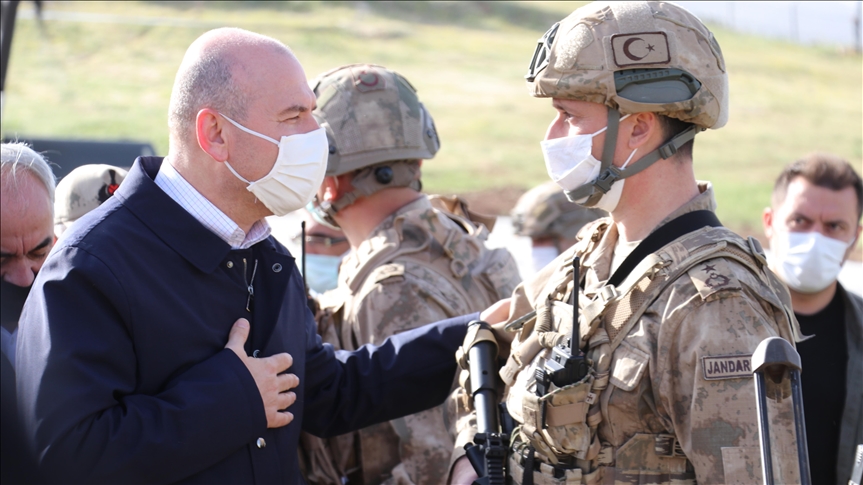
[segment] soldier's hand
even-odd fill
[[[509,319],[511,308],[511,299],[507,298],[497,302],[482,312],[479,319],[490,324],[499,348],[498,358],[507,359],[509,355],[511,343],[516,333],[505,331],[504,326]]]
[[[293,404],[296,400],[296,394],[288,390],[295,388],[299,383],[298,377],[293,374],[280,374],[292,366],[293,361],[291,355],[285,352],[264,358],[249,357],[245,352],[244,346],[249,334],[250,329],[249,322],[242,318],[236,321],[231,330],[226,348],[232,349],[243,362],[253,377],[260,393],[264,404],[268,428],[275,428],[285,426],[293,420],[293,414],[284,410]]]

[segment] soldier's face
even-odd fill
[[[771,241],[780,233],[797,232],[818,232],[827,237],[846,243],[854,242],[859,237],[862,229],[858,221],[857,206],[857,196],[852,186],[839,190],[834,190],[812,184],[803,177],[796,177],[789,183],[785,199],[781,205],[766,209],[763,218],[765,233]],[[856,245],[850,245],[845,255],[846,259]]]
[[[568,136],[590,134],[595,133],[607,125],[608,111],[604,105],[589,102],[574,100],[569,100],[554,98],[551,104],[557,113],[548,128],[545,139],[549,140]],[[605,133],[602,133],[593,138],[592,154],[595,158],[600,159],[603,145],[605,141]]]

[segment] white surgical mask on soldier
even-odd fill
[[[537,272],[553,261],[559,255],[557,248],[553,246],[534,246],[531,250],[532,261],[534,272]]]
[[[249,129],[220,113],[227,120],[243,131],[274,143],[279,147],[277,158],[270,172],[259,180],[251,182],[239,175],[227,161],[225,163],[231,172],[240,180],[248,184],[247,190],[251,192],[276,216],[282,216],[304,207],[316,194],[323,180],[326,171],[328,154],[328,144],[324,128],[319,128],[308,133],[281,137],[280,141]]]
[[[340,256],[334,256],[318,254],[306,254],[305,269],[305,277],[308,287],[318,293],[323,293],[338,286],[338,277],[340,264],[344,255]]]
[[[564,190],[571,191],[596,180],[600,174],[601,162],[592,156],[592,141],[594,137],[605,131],[607,126],[592,134],[580,134],[542,141],[541,145],[549,177]],[[625,179],[621,179],[614,183],[608,193],[604,194],[595,206],[611,213],[616,207],[620,198]],[[632,152],[622,168],[626,167],[637,149]],[[580,204],[586,203],[587,197],[576,202]],[[629,115],[624,115],[619,121],[626,119]]]
[[[776,246],[771,248],[776,262],[774,266],[780,278],[791,288],[801,293],[816,293],[823,290],[836,280],[841,269],[844,256],[850,243],[827,237],[816,231],[810,232],[778,232],[771,242]]]

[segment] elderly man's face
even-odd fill
[[[31,172],[19,172],[17,187],[6,188],[5,179],[3,184],[0,226],[0,275],[4,281],[20,287],[30,286],[43,263],[54,242],[52,208],[47,189]]]
[[[785,199],[779,206],[768,209],[765,213],[764,219],[765,233],[772,240],[777,233],[802,232],[818,232],[827,237],[846,243],[852,242],[859,236],[861,229],[858,223],[857,200],[855,190],[850,186],[838,191],[814,185],[802,177],[796,177],[789,182]],[[845,257],[853,250],[853,246],[848,248]]]
[[[320,127],[311,114],[316,105],[316,97],[308,85],[303,68],[294,56],[265,49],[255,49],[244,60],[242,68],[233,70],[249,95],[249,101],[243,126],[279,141],[282,136],[308,133]],[[233,167],[248,180],[257,180],[268,174],[273,167],[278,154],[278,147],[272,143],[246,133],[231,125],[226,128],[232,131],[236,144],[232,148],[231,161],[239,166]]]

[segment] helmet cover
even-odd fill
[[[327,133],[329,144],[327,176],[340,175],[383,162],[403,160],[432,159],[439,148],[440,144],[433,120],[424,106],[420,103],[414,88],[405,78],[393,71],[377,65],[365,64],[354,64],[340,67],[322,74],[310,83],[317,97],[317,107],[314,114]]]
[[[578,9],[550,29],[540,40],[526,76],[528,88],[532,96],[570,99],[599,103],[618,110],[623,114],[653,112],[694,124],[703,128],[721,128],[728,120],[728,80],[722,52],[714,36],[697,17],[681,7],[669,2],[594,2]]]

